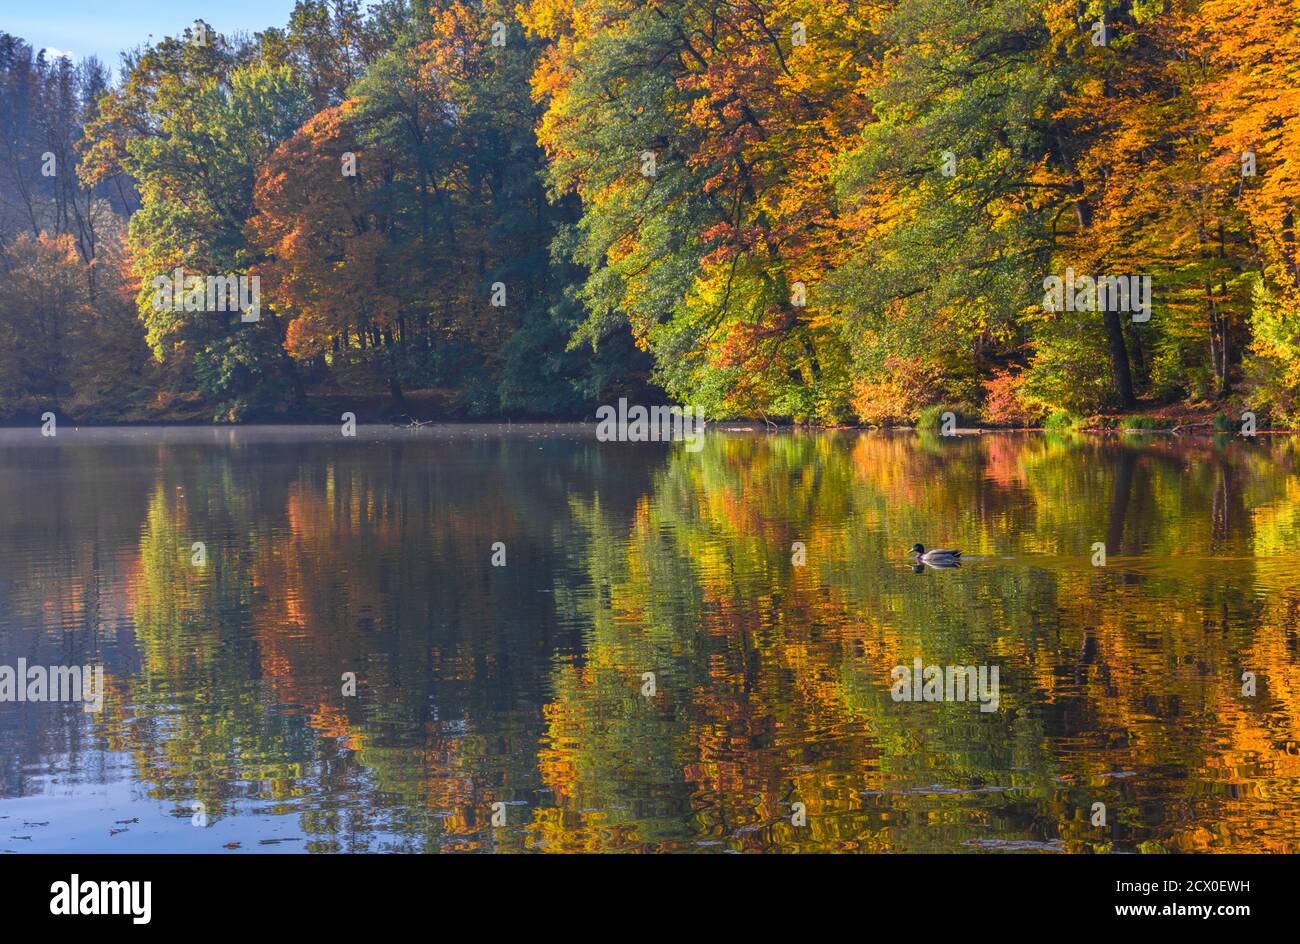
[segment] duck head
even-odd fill
[[[919,555],[924,554],[925,550],[922,544],[916,542],[911,549],[912,553]]]

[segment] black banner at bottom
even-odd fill
[[[126,934],[177,929],[328,931],[422,921],[441,911],[531,926],[532,931],[585,904],[628,909],[629,927],[651,923],[665,930],[682,910],[707,912],[731,927],[753,924],[770,931],[832,910],[846,918],[846,909],[871,928],[916,928],[916,921],[995,922],[1047,921],[1043,928],[1133,927],[1229,931],[1265,917],[1276,921],[1293,911],[1281,898],[1293,865],[1288,856],[896,856],[714,857],[560,856],[544,862],[537,856],[287,856],[249,857],[173,856],[38,856],[0,858],[0,890],[10,928],[35,924],[75,931],[109,929]]]

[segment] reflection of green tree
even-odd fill
[[[526,676],[557,643],[557,627],[538,622],[532,586],[552,586],[550,544],[568,527],[564,491],[601,464],[589,449],[566,448],[566,470],[539,484],[524,461],[537,446],[509,441],[445,443],[415,451],[395,442],[378,462],[372,454],[275,445],[177,455],[156,485],[139,541],[140,564],[133,609],[144,665],[125,697],[149,721],[128,728],[143,776],[188,815],[189,800],[204,800],[211,818],[239,797],[300,799],[321,791],[325,806],[301,814],[300,827],[323,848],[366,848],[366,836],[377,831],[400,836],[403,849],[470,848],[480,841],[508,849],[520,833],[488,829],[487,808],[492,801],[536,804],[540,682]],[[511,564],[506,572],[490,567],[488,549],[497,539],[507,542]],[[363,680],[358,699],[343,699],[338,681],[345,670]],[[368,795],[366,814],[332,806],[334,796]],[[190,567],[190,544],[207,540],[207,568]],[[485,475],[444,475],[444,462],[468,462]]]
[[[135,631],[143,657],[141,669],[130,681],[128,699],[136,719],[124,739],[155,786],[155,795],[176,802],[178,811],[190,815],[190,802],[202,801],[210,819],[222,815],[239,793],[239,784],[260,784],[259,799],[281,800],[301,793],[297,781],[305,734],[299,721],[278,711],[261,696],[258,655],[248,629],[251,588],[251,551],[241,543],[207,540],[207,567],[191,566],[191,546],[196,536],[222,533],[202,512],[190,516],[161,484],[150,501],[139,546],[139,565],[134,612]]]
[[[897,437],[714,438],[699,455],[677,451],[625,532],[592,502],[575,506],[574,516],[590,523],[587,547],[591,597],[575,600],[592,626],[585,672],[558,669],[552,730],[560,756],[550,767],[570,809],[593,808],[606,825],[626,786],[614,759],[637,758],[636,776],[675,788],[674,756],[688,778],[718,766],[711,743],[732,734],[748,738],[740,781],[753,792],[717,790],[706,772],[692,800],[702,829],[829,848],[854,839],[874,848],[943,849],[971,840],[1056,840],[1092,845],[1165,839],[1207,802],[1190,783],[1167,798],[1169,814],[1155,816],[1124,773],[1153,773],[1163,785],[1169,767],[1207,770],[1224,749],[1212,732],[1236,674],[1233,653],[1247,650],[1265,614],[1244,591],[1255,582],[1251,562],[1229,572],[1163,555],[1244,551],[1253,543],[1246,509],[1295,492],[1295,480],[1260,474],[1258,453],[1212,453],[1189,467],[1185,451],[1074,439],[969,439],[918,449]],[[888,694],[889,669],[918,655],[928,664],[1000,665],[1003,711],[985,716],[970,705],[894,704]],[[914,539],[931,540],[935,530],[990,560],[944,574],[912,574],[898,552]],[[640,718],[633,693],[642,666],[671,666],[665,699],[676,728],[610,723],[611,718]],[[805,833],[784,824],[792,797],[819,813]],[[1108,804],[1109,832],[1090,827],[1087,811],[1096,800]],[[808,574],[788,564],[792,538],[809,546]],[[1113,544],[1111,567],[1090,567],[1092,542]],[[649,741],[684,729],[687,741],[678,751]],[[830,731],[842,740],[832,750],[809,733]],[[1228,633],[1210,631],[1220,613]],[[561,831],[549,818],[541,832]],[[1205,515],[1180,513],[1186,503]]]
[[[1005,435],[929,442],[898,435],[709,436],[698,455],[677,446],[658,458],[567,441],[541,464],[534,440],[475,441],[364,453],[289,446],[169,451],[144,506],[131,604],[143,664],[119,695],[136,717],[105,728],[136,756],[140,774],[184,816],[197,798],[214,818],[249,800],[295,814],[316,849],[366,848],[380,833],[401,848],[692,848],[700,840],[742,848],[949,850],[988,840],[1063,840],[1072,848],[1213,846],[1197,824],[1258,843],[1253,791],[1295,802],[1295,783],[1260,771],[1296,771],[1281,745],[1296,734],[1300,692],[1285,682],[1298,658],[1286,632],[1300,606],[1294,573],[1270,559],[1300,537],[1300,484],[1291,443],[1201,447]],[[890,669],[919,655],[928,664],[999,665],[1002,712],[983,715],[974,705],[897,704],[889,697]],[[903,550],[915,540],[958,544],[981,559],[956,572],[914,574]],[[1243,667],[1267,674],[1264,696],[1247,706],[1235,695]],[[490,828],[488,806],[508,801],[512,828]],[[491,568],[488,550],[499,539],[509,546],[509,569]],[[358,699],[340,697],[342,671],[363,679]],[[1088,808],[1105,801],[1111,829],[1091,828]],[[207,568],[190,567],[192,541],[207,541]],[[790,826],[791,802],[807,804],[808,828]],[[1108,567],[1089,565],[1093,541],[1108,544]],[[807,567],[792,566],[792,542],[807,545]],[[644,672],[655,672],[657,695],[641,695]]]
[[[656,845],[684,841],[691,835],[684,815],[690,795],[681,774],[687,730],[682,701],[706,680],[707,657],[697,646],[699,599],[688,596],[694,587],[689,563],[669,548],[651,545],[632,549],[617,538],[619,528],[606,517],[597,498],[587,502],[573,497],[569,508],[576,528],[570,539],[585,552],[586,584],[581,594],[557,581],[557,607],[580,618],[586,627],[582,662],[564,661],[555,666],[543,767],[548,752],[562,757],[569,774],[556,787],[563,810],[578,817],[591,810],[592,826],[627,841]],[[652,698],[642,694],[644,673],[653,673],[656,693]],[[544,842],[553,838],[541,829],[534,836]],[[641,591],[660,587],[661,593]]]

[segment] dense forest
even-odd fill
[[[46,56],[18,37],[0,32],[0,417],[28,423],[48,409],[84,422],[304,419],[349,403],[366,420],[403,413],[428,417],[581,417],[616,396],[674,399],[717,417],[761,417],[822,424],[912,422],[941,407],[993,424],[1185,403],[1255,411],[1279,424],[1300,419],[1300,0],[1241,5],[1223,0],[534,0],[300,1],[285,27],[229,36],[200,20],[179,35],[124,52],[120,67]],[[213,277],[261,286],[256,318],[211,307]],[[1151,287],[1144,318],[1099,289],[1105,279]],[[1070,280],[1070,304],[1051,304],[1050,280]],[[175,304],[159,304],[158,284],[176,274]]]

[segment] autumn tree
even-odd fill
[[[1275,407],[1284,418],[1300,415],[1300,245],[1297,235],[1297,215],[1300,211],[1300,4],[1293,0],[1244,7],[1215,0],[1207,0],[1196,7],[1189,24],[1197,53],[1209,62],[1204,81],[1195,86],[1196,100],[1209,129],[1208,172],[1221,181],[1230,181],[1236,207],[1243,214],[1252,249],[1250,326],[1253,357],[1251,381],[1260,407]]]
[[[658,379],[672,395],[704,405],[713,415],[773,413],[822,420],[845,416],[848,401],[844,347],[810,299],[838,249],[831,170],[840,140],[857,132],[868,106],[857,85],[872,55],[872,5],[634,3],[617,0],[540,0],[524,8],[524,23],[551,43],[534,79],[535,92],[547,107],[540,129],[555,193],[580,197],[584,218],[558,245],[590,272],[579,294],[590,314],[574,340],[595,344],[627,328],[656,359]]]
[[[142,336],[116,264],[102,258],[95,264],[96,275],[81,257],[73,234],[57,236],[44,233],[34,238],[24,233],[0,251],[0,416],[31,422],[46,410],[74,418],[88,415],[124,419],[139,415],[139,392],[152,382]]]
[[[269,412],[302,397],[302,386],[284,349],[285,327],[272,307],[256,322],[242,323],[239,313],[187,311],[179,305],[158,305],[154,278],[171,275],[177,268],[195,276],[247,276],[256,261],[244,239],[244,227],[251,213],[256,169],[277,144],[292,135],[308,116],[306,95],[285,67],[235,64],[236,51],[211,32],[199,43],[188,29],[181,39],[168,38],[139,56],[125,85],[111,94],[88,131],[87,178],[92,182],[121,169],[137,180],[142,205],[131,219],[130,242],[140,289],[137,305],[153,355],[168,367],[175,384],[196,386],[221,416],[233,418],[257,412]]]
[[[273,154],[260,173],[250,238],[266,258],[258,271],[268,279],[276,307],[290,319],[287,342],[295,357],[325,362],[337,380],[364,384],[366,371],[387,385],[397,410],[409,413],[403,387],[451,389],[453,405],[470,413],[489,413],[502,408],[538,414],[572,410],[590,394],[580,381],[589,358],[564,349],[576,315],[566,295],[569,264],[550,259],[550,241],[572,208],[548,202],[543,183],[544,158],[532,134],[537,109],[529,99],[527,81],[536,63],[537,41],[527,39],[503,5],[482,10],[457,2],[415,20],[399,41],[350,88],[346,102],[320,112]]]

